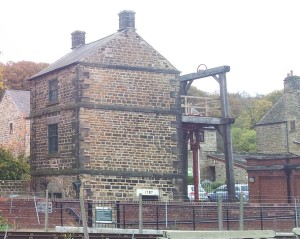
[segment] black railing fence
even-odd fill
[[[210,202],[172,201],[100,201],[86,200],[84,201],[88,227],[99,228],[110,228],[133,229],[141,228],[159,230],[173,229],[188,230],[218,230],[222,227],[224,230],[249,229],[271,229],[277,231],[290,231],[295,227],[299,227],[300,213],[300,202],[299,198],[294,198],[292,203],[281,203],[274,201],[264,201],[263,203],[239,202]],[[0,207],[1,217],[7,220],[10,226],[14,228],[43,228],[45,224],[45,216],[46,212],[41,208],[43,204],[35,202],[31,199],[16,199],[12,200],[3,198],[0,202]],[[49,222],[49,227],[61,226],[65,227],[69,226],[76,227],[82,226],[82,215],[79,200],[71,200],[58,199],[54,200],[50,200],[52,209],[48,211]]]
[[[300,200],[295,200],[295,204],[286,204],[268,203],[254,204],[246,202],[241,206],[240,202],[228,203],[230,202],[223,202],[220,207],[217,202],[183,202],[165,201],[161,202],[157,201],[131,202],[123,201],[108,202],[86,201],[86,207],[88,218],[88,226],[100,228],[116,228],[129,229],[142,227],[146,229],[164,230],[168,229],[193,230],[219,230],[221,224],[224,230],[231,230],[242,229],[252,229],[261,230],[268,229],[284,231],[289,231],[293,228],[299,226],[300,208]],[[72,219],[77,222],[82,220],[75,215],[80,215],[79,204],[74,202],[74,211],[79,213],[73,213]],[[62,220],[65,224],[69,224],[70,217],[68,215],[68,220]]]

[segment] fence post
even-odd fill
[[[45,232],[48,232],[48,190],[46,190],[46,194],[45,209]]]
[[[219,230],[223,230],[223,216],[222,203],[222,199],[220,193],[218,196],[218,220]]]
[[[89,200],[87,203],[88,211],[87,210],[88,216],[88,223],[87,221],[88,227],[93,227],[93,206],[92,201]]]
[[[239,230],[243,230],[244,218],[244,206],[243,208],[244,204],[244,200],[243,195],[244,194],[240,193],[240,198],[239,213]]]
[[[142,203],[142,195],[140,192],[139,197],[139,234],[142,234],[143,226],[143,218]]]
[[[123,229],[126,229],[126,213],[125,215],[126,211],[124,203],[123,206]]]
[[[298,227],[298,210],[297,203],[297,199],[295,196],[295,227]]]
[[[263,215],[262,208],[260,208],[260,214],[261,226],[261,230],[263,230]]]
[[[196,227],[195,222],[195,209],[193,206],[193,229],[194,231]]]
[[[229,223],[229,210],[227,207],[226,214],[227,226],[227,230],[231,229],[230,228]]]
[[[158,206],[156,206],[156,230],[160,229],[159,228],[159,217]]]
[[[167,200],[166,198],[165,205],[165,223],[167,229],[168,227],[168,211]]]
[[[60,205],[60,209],[61,219],[61,226],[63,226],[63,205],[61,201]]]
[[[120,215],[120,201],[116,201],[116,218],[117,226],[116,224],[117,228],[120,228],[120,220],[121,222]]]

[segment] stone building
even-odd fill
[[[247,158],[247,169],[249,181],[250,202],[286,202],[291,203],[294,197],[299,197],[300,193],[299,188],[300,183],[299,178],[300,173],[299,169],[300,157],[300,115],[299,111],[300,103],[300,97],[299,93],[300,85],[300,77],[294,75],[292,71],[284,80],[284,91],[282,96],[255,125],[257,141],[257,152],[261,154]]]
[[[207,154],[207,164],[205,174],[205,179],[215,182],[225,183],[226,181],[226,165],[224,155],[223,153],[214,152],[210,152],[212,153]],[[248,176],[246,168],[247,167],[247,163],[246,158],[250,156],[251,156],[251,154],[247,154],[239,153],[241,154],[234,153],[233,156],[234,169],[235,183],[248,183]]]
[[[3,95],[0,101],[0,110],[1,114],[0,121],[0,145],[5,147],[11,149],[14,155],[18,155],[23,154],[29,157],[30,151],[30,122],[29,118],[30,110],[30,91],[14,90],[5,90]]]
[[[53,63],[30,79],[31,91],[31,157],[32,191],[43,192],[47,189],[51,197],[78,197],[79,187],[83,186],[86,198],[106,200],[136,200],[139,194],[148,199],[178,199],[183,197],[181,146],[181,131],[180,88],[179,71],[136,32],[135,25],[135,12],[123,11],[119,13],[119,31],[92,43],[85,44],[85,31],[76,31],[72,33],[72,51]]]
[[[294,76],[292,72],[284,79],[284,94],[255,125],[257,140],[257,152],[260,153],[272,154],[273,153],[277,154],[280,153],[292,153],[300,156],[300,109],[299,111],[300,103],[300,97],[299,93],[300,85],[300,76]]]

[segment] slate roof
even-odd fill
[[[16,90],[6,90],[5,92],[9,95],[20,110],[23,114],[24,112],[26,117],[28,117],[30,114],[30,91]]]
[[[113,34],[106,37],[93,42],[78,46],[69,53],[65,55],[59,59],[55,62],[49,65],[49,66],[30,78],[29,80],[48,73],[55,70],[65,67],[84,60],[87,57],[93,52],[98,49],[104,44],[120,34],[121,34],[121,32],[117,32]]]
[[[284,100],[283,95],[266,113],[255,125],[257,126],[260,125],[268,124],[277,123],[285,121],[284,114],[284,110],[283,112],[284,106]]]

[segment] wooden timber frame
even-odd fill
[[[234,122],[234,118],[229,118],[228,111],[229,113],[227,87],[226,78],[226,72],[230,72],[230,66],[222,66],[214,68],[199,71],[195,73],[180,76],[181,86],[181,95],[187,95],[188,91],[194,80],[208,77],[212,77],[219,83],[220,91],[221,117],[210,117],[183,115],[182,118],[183,140],[184,143],[183,148],[184,161],[183,166],[186,177],[185,180],[187,185],[188,149],[188,142],[190,139],[190,147],[193,153],[193,160],[194,192],[195,201],[199,201],[199,189],[198,155],[198,151],[200,147],[200,131],[208,127],[214,127],[219,132],[223,139],[224,145],[224,151],[226,170],[226,177],[229,201],[235,201],[235,184],[234,175],[233,154],[231,136],[230,130],[231,126]]]

